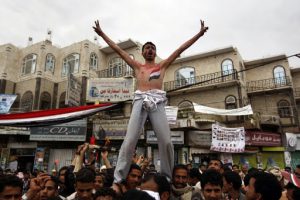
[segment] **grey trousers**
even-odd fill
[[[128,173],[132,162],[132,158],[134,154],[136,145],[139,138],[140,138],[140,134],[146,120],[147,116],[149,116],[153,129],[158,139],[159,154],[161,170],[160,171],[162,175],[166,175],[171,181],[173,167],[174,163],[174,150],[171,141],[170,131],[165,111],[165,103],[158,103],[156,110],[148,112],[142,108],[143,103],[143,99],[139,99],[134,102],[132,111],[128,126],[126,135],[121,147],[119,154],[116,168],[114,174],[114,182],[118,183],[126,179]]]

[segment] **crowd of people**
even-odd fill
[[[145,200],[149,199],[162,200],[216,200],[220,199],[225,200],[252,200],[256,199],[265,200],[275,200],[282,199],[295,200],[300,199],[300,165],[290,172],[288,168],[282,170],[276,167],[272,167],[265,170],[253,168],[248,169],[247,166],[242,166],[241,171],[238,165],[223,165],[222,161],[218,159],[211,159],[208,165],[200,165],[199,168],[194,168],[190,165],[178,164],[174,166],[171,180],[166,176],[159,173],[149,159],[135,155],[132,160],[129,171],[125,179],[118,183],[114,182],[114,171],[115,167],[110,164],[108,157],[108,151],[101,151],[101,157],[103,165],[101,169],[95,168],[96,157],[94,155],[96,151],[90,151],[91,145],[85,144],[79,146],[73,161],[71,165],[62,167],[56,175],[41,171],[35,174],[26,172],[21,178],[17,173],[10,173],[1,171],[0,180],[0,200],[14,200],[19,199],[30,200],[105,200],[126,199],[131,200],[140,199]],[[87,159],[87,151],[90,154]]]

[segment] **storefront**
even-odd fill
[[[292,151],[290,152],[291,156],[291,162],[290,167],[291,165],[292,169],[295,169],[296,165],[299,165],[300,163],[300,134],[295,134],[296,140],[295,151]]]

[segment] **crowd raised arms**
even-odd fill
[[[109,154],[106,148],[102,148],[96,145],[90,145],[86,143],[78,146],[76,153],[70,166],[61,167],[58,172],[54,171],[49,172],[37,170],[30,172],[26,172],[10,171],[9,169],[1,170],[0,175],[0,199],[46,200],[47,199],[89,200],[114,199],[162,199],[160,200],[176,199],[281,199],[295,200],[299,199],[300,189],[299,165],[291,172],[289,168],[283,169],[276,167],[271,167],[265,170],[255,168],[251,168],[247,165],[227,164],[223,164],[221,160],[217,159],[212,159],[207,163],[202,163],[197,167],[193,167],[194,163],[186,164],[178,164],[173,167],[171,180],[156,169],[154,163],[151,163],[152,158],[148,158],[143,155],[134,154],[126,179],[119,183],[113,184],[114,177],[113,176],[115,166],[112,166],[108,158]],[[101,160],[102,166],[97,165]],[[97,160],[97,155],[101,158]]]

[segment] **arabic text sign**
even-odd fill
[[[90,101],[100,101],[105,102],[112,101],[110,102],[124,101],[133,99],[134,89],[134,79],[132,78],[94,78],[96,79],[91,79],[88,81],[87,96],[87,100]]]
[[[245,132],[244,127],[234,128],[229,128],[218,126],[220,125],[213,124],[212,127],[212,143],[211,150],[215,151],[224,152],[229,152],[233,153],[244,152],[245,144]]]
[[[260,146],[281,146],[281,135],[277,133],[266,132],[258,131],[246,131],[246,137],[245,141],[247,145]]]
[[[68,82],[66,97],[66,104],[70,106],[80,106],[81,98],[81,94],[82,88],[81,83],[75,76],[70,73],[69,75]]]

